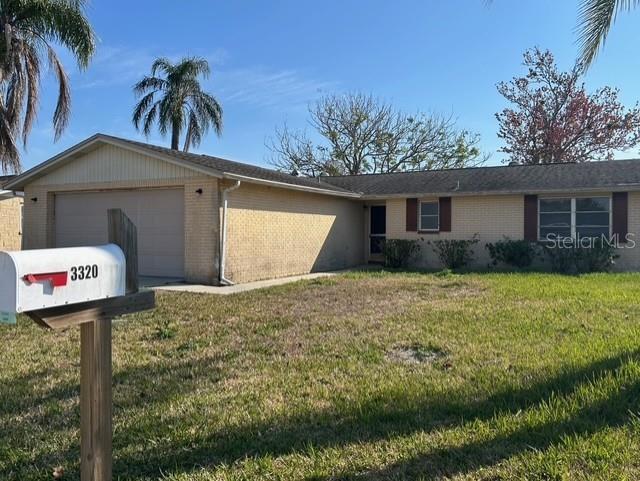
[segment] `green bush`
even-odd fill
[[[561,243],[543,244],[545,252],[550,263],[551,269],[555,272],[567,274],[575,274],[595,272],[605,272],[610,270],[613,266],[618,255],[615,251],[615,247],[606,242],[598,239],[593,239],[586,245],[574,242],[567,244]]]
[[[386,239],[383,245],[383,253],[385,265],[386,267],[397,268],[407,268],[411,259],[414,256],[419,252],[420,246],[416,240],[398,239]]]
[[[487,243],[485,246],[492,260],[492,265],[505,264],[512,267],[521,268],[519,269],[530,267],[534,260],[539,254],[539,247],[537,243],[525,240],[513,240],[506,237],[503,240],[492,243]]]
[[[428,243],[433,244],[435,252],[446,269],[459,269],[468,265],[473,259],[473,251],[472,246],[479,241],[476,233],[472,239],[464,240],[456,240],[452,239],[442,240],[438,240]]]

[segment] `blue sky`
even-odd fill
[[[502,159],[494,114],[507,105],[495,90],[496,83],[522,73],[521,57],[524,50],[534,46],[552,49],[561,67],[570,67],[577,54],[574,30],[577,18],[578,1],[568,0],[494,0],[488,6],[484,0],[416,1],[357,0],[287,1],[221,1],[205,0],[145,2],[112,0],[92,2],[87,10],[99,38],[96,56],[88,70],[80,73],[67,55],[63,55],[72,80],[73,114],[69,128],[59,141],[54,144],[50,119],[54,107],[55,85],[50,77],[44,80],[40,116],[22,161],[27,169],[97,132],[145,140],[131,125],[130,116],[135,101],[130,86],[148,71],[154,57],[202,56],[208,58],[214,73],[205,86],[220,100],[224,109],[224,132],[221,138],[210,135],[199,148],[200,152],[262,165],[269,159],[265,143],[276,127],[286,121],[290,127],[305,128],[307,104],[323,94],[356,91],[372,93],[407,111],[431,111],[456,116],[459,126],[482,134],[481,149],[492,154],[490,164],[500,163]],[[620,88],[622,101],[629,105],[640,101],[639,10],[619,17],[604,50],[585,79],[589,89],[609,84]],[[167,142],[157,133],[147,140],[166,146]],[[631,150],[618,157],[635,157],[639,152]]]

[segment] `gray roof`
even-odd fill
[[[212,156],[202,154],[188,153],[150,144],[102,134],[100,136],[131,144],[139,148],[142,148],[157,153],[170,156],[176,159],[195,164],[221,172],[228,173],[260,179],[300,186],[324,189],[337,192],[349,193],[349,191],[336,185],[326,183],[318,179],[296,176],[266,168]]]
[[[183,152],[135,141],[112,137],[117,140],[222,172],[295,185],[362,194],[366,196],[381,196],[413,194],[515,193],[600,189],[620,190],[629,187],[640,188],[640,160],[625,160],[594,162],[482,167],[387,174],[371,174],[333,177],[327,176],[317,179],[295,176],[270,169],[211,156]]]
[[[361,193],[365,196],[395,196],[417,194],[528,193],[559,191],[610,190],[640,189],[640,160],[615,160],[598,162],[482,167],[385,174],[373,174],[352,176],[324,177],[324,182],[352,191]]]
[[[640,160],[626,160],[522,166],[502,166],[436,170],[416,172],[331,177],[326,175],[318,179],[296,176],[266,168],[207,155],[183,152],[145,143],[102,134],[97,134],[18,176],[0,177],[0,186],[4,183],[13,190],[21,190],[35,177],[43,175],[65,159],[72,159],[76,153],[85,151],[97,143],[104,142],[134,149],[218,177],[260,183],[330,195],[360,198],[411,197],[426,195],[452,195],[525,193],[640,190]]]

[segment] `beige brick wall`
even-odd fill
[[[219,230],[219,208],[218,200],[219,192],[217,178],[192,179],[185,184],[185,278],[191,282],[210,284],[216,284],[218,280]],[[195,192],[201,188],[202,194]]]
[[[24,224],[24,249],[49,248],[54,247],[55,205],[55,193],[62,192],[93,191],[120,189],[168,188],[180,187],[184,189],[185,209],[185,278],[190,281],[201,283],[215,283],[217,279],[218,245],[217,227],[218,223],[218,198],[217,179],[210,177],[200,176],[187,179],[165,179],[50,185],[28,185],[25,189]],[[195,192],[200,188],[204,191],[201,195]],[[31,200],[37,197],[37,201]]]
[[[229,194],[229,212],[226,277],[237,283],[248,281],[345,268],[363,263],[363,210],[361,202],[351,200],[296,191],[242,183],[241,187]]]
[[[406,232],[406,199],[390,199],[386,201],[387,238],[416,239],[420,241],[421,249],[420,254],[416,260],[418,266],[424,268],[440,268],[441,264],[428,241],[439,239],[471,239],[476,233],[481,241],[473,247],[475,260],[472,267],[482,268],[486,267],[490,259],[485,247],[486,243],[500,240],[505,236],[515,239],[521,239],[524,234],[524,200],[522,195],[506,195],[502,196],[464,196],[452,198],[452,232],[432,233],[426,233]],[[427,197],[421,200],[435,200]]]
[[[421,253],[416,262],[419,267],[428,268],[440,268],[441,266],[432,247],[427,244],[427,240],[444,239],[468,239],[478,232],[480,241],[474,248],[476,259],[472,267],[485,268],[490,260],[485,244],[501,239],[505,236],[515,239],[523,239],[524,231],[524,196],[514,195],[504,196],[476,196],[452,198],[452,231],[448,233],[440,233],[430,234],[406,232],[406,212],[405,199],[391,199],[386,201],[387,211],[387,238],[420,239]],[[614,270],[623,271],[640,271],[640,192],[629,192],[629,209],[628,228],[635,242],[629,242],[626,247],[618,250],[619,255]],[[581,195],[603,195],[601,192]],[[574,195],[569,193],[560,196],[564,197]]]
[[[0,198],[0,250],[9,251],[20,250],[22,243],[22,208],[23,200],[19,197],[4,199]]]

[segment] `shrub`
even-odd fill
[[[420,246],[416,240],[398,239],[386,239],[383,245],[383,253],[385,265],[386,267],[397,268],[404,268],[408,267],[410,259],[419,252]]]
[[[583,248],[582,252],[581,261],[582,267],[585,272],[605,272],[610,270],[615,264],[615,260],[619,257],[614,246],[606,242],[601,241],[589,248]]]
[[[484,246],[488,249],[492,261],[492,265],[496,267],[499,263],[518,268],[526,268],[530,266],[539,253],[539,247],[537,243],[525,240],[513,240],[506,237],[503,240],[492,243],[488,243]]]
[[[575,274],[595,272],[605,272],[611,269],[615,263],[615,259],[619,257],[615,252],[615,246],[601,240],[594,239],[583,245],[579,242],[564,243],[544,244],[544,250],[550,262],[552,271],[567,274]]]
[[[432,242],[435,252],[446,269],[457,269],[462,268],[469,264],[473,258],[473,251],[472,246],[479,241],[476,233],[471,240],[437,240]]]

